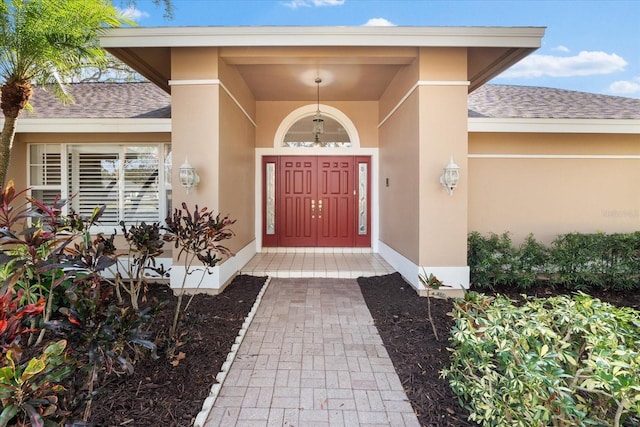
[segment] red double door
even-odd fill
[[[367,177],[366,182],[371,182],[368,177],[370,161],[370,157],[346,156],[281,156],[283,157],[265,157],[262,164],[275,163],[275,200],[272,205],[275,209],[275,229],[269,234],[265,228],[263,232],[263,242],[265,246],[296,247],[343,247],[370,246],[369,226],[364,231],[359,224],[364,220],[358,216],[366,215],[365,223],[370,224],[368,202],[364,213],[360,200],[370,200],[368,185],[363,189],[360,183],[359,165],[366,164]],[[266,210],[264,217],[266,222],[267,215]]]

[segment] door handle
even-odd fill
[[[315,200],[311,200],[311,218],[314,219],[315,217]]]
[[[322,219],[323,203],[322,199],[319,199],[318,203],[319,213],[318,217]]]

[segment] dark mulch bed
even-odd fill
[[[177,348],[175,353],[182,352],[187,356],[174,367],[165,355],[167,349],[161,346],[158,352],[162,359],[155,361],[144,359],[137,363],[134,375],[116,378],[107,385],[93,403],[91,422],[96,426],[190,426],[198,413],[234,341],[241,326],[266,278],[238,275],[222,294],[217,296],[197,295],[189,308],[189,315],[184,324],[183,344]],[[460,405],[445,380],[440,378],[439,371],[449,363],[449,354],[446,349],[448,333],[453,319],[446,314],[451,311],[452,301],[432,298],[432,314],[436,322],[440,341],[436,341],[426,316],[426,298],[422,298],[397,274],[358,279],[362,292],[391,358],[422,425],[433,427],[462,427],[475,425],[466,421],[468,414]],[[175,305],[175,298],[168,286],[153,286],[147,296],[149,304],[153,305],[161,301],[169,302],[158,314],[151,331],[162,343],[167,334]],[[640,308],[640,292],[619,294],[602,292],[594,295],[614,304]],[[528,290],[528,294],[545,297],[564,292],[560,289],[537,289]],[[510,289],[499,289],[510,297],[518,298],[521,292]]]
[[[476,425],[467,422],[468,412],[459,405],[456,397],[449,387],[447,382],[440,378],[440,370],[449,364],[449,354],[446,348],[448,343],[447,338],[453,319],[446,314],[451,311],[451,301],[440,299],[432,299],[432,316],[435,321],[440,342],[436,340],[427,317],[426,299],[418,296],[414,289],[405,281],[398,272],[390,275],[362,278],[357,278],[362,292],[382,339],[421,424],[434,427],[457,426],[461,427]]]
[[[200,294],[195,296],[188,310],[188,316],[181,327],[183,344],[176,348],[175,354],[182,352],[185,356],[176,366],[172,366],[171,360],[166,357],[166,346],[160,342],[158,352],[160,359],[155,361],[146,358],[136,363],[134,375],[116,378],[105,387],[93,402],[90,421],[96,426],[164,426],[191,426],[211,388],[230,349],[266,278],[242,275],[236,277],[223,293],[215,296]],[[167,337],[177,299],[167,285],[153,285],[147,294],[148,303],[154,305],[164,300],[169,303],[157,313],[151,332],[160,339]],[[184,305],[189,297],[185,296]]]

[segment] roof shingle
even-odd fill
[[[551,88],[503,85],[485,85],[468,96],[468,113],[471,118],[515,118],[572,119],[640,119],[640,99],[613,96]],[[64,105],[50,93],[41,88],[36,88],[32,101],[34,111],[25,114],[25,118],[171,118],[170,96],[152,83],[79,83],[70,85],[70,90],[76,101],[75,104]]]
[[[486,85],[469,94],[468,101],[469,117],[500,118],[532,118],[555,119],[640,119],[640,99],[629,98],[542,87],[499,85]]]
[[[25,114],[26,118],[171,118],[170,96],[152,83],[79,83],[69,85],[69,90],[76,102],[65,105],[51,93],[40,87],[36,87],[31,102],[34,110]]]

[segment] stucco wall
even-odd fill
[[[419,266],[466,266],[467,204],[467,165],[466,156],[468,147],[467,128],[467,48],[420,48],[420,79],[423,85],[419,87],[420,101],[420,214],[419,222],[420,252]],[[440,184],[439,179],[445,165],[450,161],[452,156],[462,172],[458,188],[449,196]]]
[[[232,228],[235,234],[234,238],[225,243],[231,250],[236,251],[245,246],[255,239],[254,213],[255,209],[255,128],[245,113],[254,115],[255,105],[255,100],[235,69],[220,63],[221,81],[238,102],[240,106],[223,90],[220,94],[220,153],[219,176],[220,174],[219,207],[221,215],[228,215],[237,221]]]
[[[468,171],[466,158],[467,148],[466,112],[467,86],[425,86],[420,88],[421,97],[420,110],[421,125],[420,142],[420,213],[419,222],[420,250],[420,266],[465,266],[467,245],[467,185]],[[451,156],[460,168],[460,183],[452,195],[448,195],[440,183],[443,168],[450,162]]]
[[[379,185],[380,217],[380,240],[411,261],[417,264],[419,260],[419,165],[419,95],[414,91],[403,103],[399,103],[419,78],[418,61],[400,70],[380,100],[379,119],[382,124],[379,129],[380,181]]]
[[[502,133],[471,133],[469,137],[470,149],[469,172],[469,230],[483,232],[510,232],[515,242],[520,242],[530,232],[538,239],[548,243],[558,234],[570,232],[630,232],[640,230],[640,158],[628,158],[632,156],[640,157],[640,135],[629,135]],[[516,158],[496,158],[507,153]],[[490,158],[474,158],[474,155],[484,155]]]
[[[5,184],[8,184],[9,180],[13,180],[16,189],[22,189],[27,187],[27,146],[25,141],[24,143],[24,135],[16,134],[12,148],[11,153],[10,163],[7,171]]]
[[[418,94],[414,93],[400,106],[393,116],[388,119],[380,129],[380,213],[380,240],[408,259],[417,264],[419,255],[419,178],[420,174],[419,161],[419,129],[417,125],[419,117],[419,99]]]

